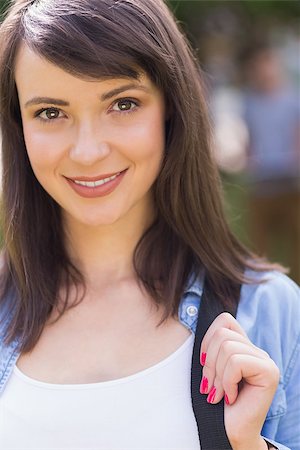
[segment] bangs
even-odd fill
[[[159,70],[156,54],[157,50],[153,53],[153,47],[150,43],[148,30],[144,30],[138,16],[132,13],[125,3],[108,0],[89,2],[85,6],[83,1],[75,0],[71,7],[65,0],[55,0],[51,2],[41,0],[29,8],[23,18],[23,42],[36,53],[73,75],[93,79],[109,77],[125,77],[138,79],[143,70],[156,84],[160,76],[153,75]]]

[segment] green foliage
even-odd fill
[[[260,41],[269,40],[271,30],[282,29],[287,26],[296,34],[300,35],[299,29],[300,11],[300,0],[167,0],[168,3],[178,20],[183,30],[187,35],[194,48],[199,49],[198,56],[201,61],[205,60],[205,54],[208,47],[211,51],[212,38],[218,38],[219,40],[216,45],[220,45],[220,41],[223,40],[223,44],[230,42],[233,52],[237,54],[249,41],[249,39]]]
[[[238,9],[248,15],[254,17],[271,16],[280,20],[296,19],[296,17],[300,18],[300,2],[297,0],[169,0],[168,2],[172,9],[179,18],[192,19],[195,14],[199,17],[207,12],[219,7],[232,8]]]
[[[8,6],[10,2],[9,0],[0,0],[0,18],[2,17]]]

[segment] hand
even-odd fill
[[[225,395],[225,404],[224,417],[226,432],[233,450],[240,450],[267,449],[267,443],[259,436],[279,381],[279,370],[266,352],[252,344],[244,331],[235,319],[228,313],[222,313],[216,318],[207,331],[202,342],[200,350],[200,362],[204,363],[200,392],[204,394],[208,394],[207,401],[214,404],[219,402]]]

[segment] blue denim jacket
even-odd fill
[[[262,435],[280,450],[300,450],[300,289],[287,277],[276,272],[271,272],[259,274],[249,272],[245,275],[267,279],[267,283],[259,284],[243,285],[237,315],[237,319],[253,343],[257,346],[265,350],[276,363],[281,373],[280,382],[262,430]],[[203,287],[203,282],[201,277],[189,285],[184,294],[179,307],[179,321],[194,334],[196,329],[198,313]],[[0,331],[0,394],[4,390],[7,381],[19,356],[17,339],[8,346],[3,344],[3,330],[5,324]],[[7,312],[4,305],[0,312],[3,318]]]

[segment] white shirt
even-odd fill
[[[67,449],[80,450],[200,450],[197,427],[192,408],[190,388],[191,365],[194,337],[193,334],[172,354],[154,366],[129,376],[115,380],[88,384],[51,384],[35,380],[22,373],[16,365],[0,401],[0,449],[5,450],[63,450]]]

